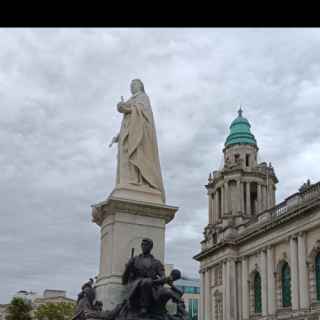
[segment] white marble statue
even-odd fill
[[[132,96],[128,101],[124,102],[121,96],[122,101],[117,104],[117,110],[123,114],[123,118],[119,134],[113,138],[110,147],[114,143],[118,143],[118,152],[117,173],[116,188],[130,188],[130,187],[155,190],[160,191],[163,202],[165,202],[165,195],[161,173],[158,149],[155,126],[149,96],[145,93],[142,81],[138,79],[134,79],[131,83],[131,90]]]

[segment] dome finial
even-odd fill
[[[243,109],[242,111],[241,105],[238,111],[238,113],[239,117],[242,117]]]

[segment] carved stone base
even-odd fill
[[[163,201],[161,197],[161,192],[155,189],[150,188],[146,186],[136,186],[132,185],[128,186],[122,186],[118,185],[111,193],[111,197],[121,198],[130,200],[157,203],[163,204]]]
[[[143,238],[150,238],[154,241],[153,256],[163,262],[164,258],[165,232],[165,224],[172,220],[178,208],[158,203],[154,203],[116,197],[113,192],[107,200],[98,204],[92,206],[92,221],[100,226],[101,236],[100,266],[96,284],[97,292],[97,299],[103,302],[104,309],[112,309],[117,304],[122,301],[122,293],[121,276],[124,270],[125,266],[132,254],[137,255],[141,253],[140,243]]]

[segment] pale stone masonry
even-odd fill
[[[200,320],[299,319],[320,320],[320,182],[313,184],[309,181],[297,192],[276,205],[275,191],[278,180],[271,164],[257,162],[258,147],[255,138],[250,131],[250,124],[242,115],[242,109],[230,127],[230,134],[226,141],[224,151],[224,165],[222,169],[211,173],[206,187],[208,192],[208,223],[204,231],[204,239],[201,243],[201,252],[194,257],[200,264]],[[222,280],[217,279],[220,273]]]

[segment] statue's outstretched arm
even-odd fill
[[[113,147],[111,146],[115,143],[118,143],[119,141],[120,133],[117,134],[117,135],[113,137],[111,143],[110,142],[109,147]]]
[[[131,113],[131,109],[130,105],[124,102],[120,102],[117,104],[117,108],[120,113],[122,113],[126,114]]]

